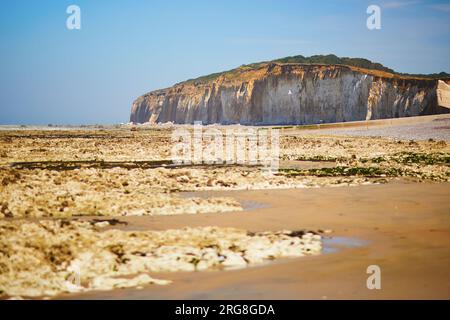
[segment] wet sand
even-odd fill
[[[142,289],[119,289],[111,291],[76,291],[85,293],[53,295],[68,291],[66,287],[45,297],[76,299],[283,299],[328,299],[429,298],[450,299],[450,202],[450,186],[448,130],[446,120],[423,117],[411,120],[384,120],[377,124],[388,130],[388,138],[360,137],[380,128],[365,128],[347,124],[341,129],[308,130],[296,128],[280,130],[280,173],[270,177],[263,176],[257,167],[230,166],[201,166],[178,168],[167,166],[171,147],[170,137],[171,129],[143,128],[125,128],[62,130],[0,130],[0,217],[6,227],[2,245],[6,250],[0,254],[0,286],[7,284],[7,294],[17,279],[19,291],[13,295],[42,298],[39,294],[27,295],[28,289],[48,283],[49,278],[62,282],[65,268],[59,273],[41,274],[36,270],[61,269],[62,264],[77,261],[79,254],[100,251],[108,257],[123,256],[114,245],[128,244],[129,258],[140,260],[134,253],[135,238],[129,241],[127,233],[113,230],[114,236],[102,245],[92,245],[109,229],[149,231],[211,226],[240,228],[249,234],[260,231],[301,230],[314,231],[331,229],[331,240],[324,239],[324,255],[288,259],[278,255],[275,261],[239,270],[184,272],[175,271],[196,269],[155,269],[150,275],[156,279],[173,280],[169,285],[146,284]],[[78,227],[87,246],[77,246],[79,240],[68,241],[50,234],[44,241],[31,237],[35,249],[31,255],[24,232],[17,232],[17,219],[24,219],[34,223],[35,234],[46,234],[47,230],[36,225],[40,219],[61,221],[61,228],[69,228],[65,219],[89,220],[91,228]],[[103,268],[109,260],[96,255],[98,264],[90,274],[91,263],[86,263],[85,289],[107,288],[91,285],[95,279],[106,276]],[[378,265],[381,269],[381,290],[367,290],[368,265]],[[122,268],[121,274],[127,282],[136,272],[125,258],[110,264]],[[106,227],[92,227],[96,220],[116,219],[129,224],[113,223]],[[346,131],[355,132],[356,137],[340,135]],[[408,134],[420,132],[428,134],[413,137]],[[142,252],[151,251],[145,242]],[[345,244],[338,246],[329,247],[331,242]],[[23,246],[15,250],[19,238]],[[407,140],[397,139],[407,133]],[[40,263],[33,262],[37,254]]]
[[[356,238],[366,245],[351,247],[346,246],[335,252],[312,257],[304,257],[297,259],[284,259],[261,266],[229,271],[159,273],[151,275],[175,281],[170,286],[148,286],[142,289],[125,289],[103,292],[93,292],[77,295],[63,295],[55,298],[86,299],[314,299],[450,299],[450,183],[415,183],[396,182],[387,184],[352,187],[331,187],[304,189],[237,191],[214,191],[207,194],[231,196],[242,203],[257,204],[249,210],[234,213],[167,216],[120,217],[129,223],[124,229],[149,230],[165,230],[171,228],[203,226],[237,227],[255,231],[306,228],[313,229],[333,229],[332,237]],[[369,265],[378,265],[381,269],[381,290],[369,290],[366,286],[367,277],[366,270]]]

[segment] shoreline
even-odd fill
[[[389,138],[362,138],[358,128],[351,129],[356,136],[339,136],[344,131],[316,130],[282,131],[280,142],[280,171],[268,178],[256,167],[241,166],[223,167],[216,166],[164,167],[171,150],[170,130],[97,129],[77,131],[0,131],[1,179],[1,216],[5,231],[2,241],[7,255],[0,256],[3,269],[17,272],[0,274],[6,290],[26,278],[23,289],[46,285],[49,278],[64,284],[67,267],[82,258],[84,279],[81,290],[114,289],[110,291],[57,295],[49,292],[45,298],[66,299],[164,299],[267,299],[336,298],[369,299],[450,298],[450,244],[449,199],[450,194],[448,133],[447,123],[450,118],[413,125],[399,125],[385,130]],[[197,270],[195,259],[187,263],[161,264],[150,259],[173,257],[188,246],[202,250],[203,227],[216,227],[225,232],[211,241],[231,240],[235,233],[227,228],[239,229],[251,238],[258,232],[291,233],[330,230],[335,242],[343,241],[350,245],[337,251],[313,257],[287,258],[289,254],[276,255],[276,260],[258,267],[248,262],[248,268],[223,271],[180,272],[175,270]],[[178,236],[187,237],[187,243],[174,242],[174,251],[165,256],[154,256],[153,249],[158,247],[156,241],[144,242],[153,231],[163,231],[166,246]],[[371,265],[380,265],[382,277],[382,289],[373,291],[366,288],[367,268]],[[420,137],[443,135],[443,140],[428,138],[422,141],[402,140],[392,134],[417,134],[416,128],[421,128]],[[107,259],[93,257],[85,257],[99,250]],[[351,247],[351,241],[362,241],[367,246]],[[31,239],[31,247],[27,245],[31,234],[48,235]],[[60,273],[44,274],[45,268],[53,268]],[[134,231],[142,232],[138,238],[127,239]],[[248,249],[236,247],[243,258]],[[125,285],[135,289],[116,289]],[[149,285],[164,282],[167,286]],[[66,235],[75,240],[65,242]],[[39,263],[29,264],[36,257]],[[261,249],[273,248],[271,243]],[[362,133],[379,129],[369,128]]]
[[[125,230],[138,224],[142,229],[161,230],[184,226],[199,227],[213,224],[220,227],[240,227],[254,231],[301,227],[314,229],[326,227],[333,230],[332,237],[346,237],[370,242],[365,246],[345,248],[337,252],[296,259],[282,259],[270,264],[236,270],[204,272],[194,272],[156,273],[151,275],[173,280],[170,286],[149,286],[142,289],[125,289],[106,292],[93,292],[77,295],[60,295],[57,299],[261,299],[360,299],[450,299],[450,272],[447,267],[450,261],[450,245],[447,240],[450,233],[450,205],[447,200],[450,195],[449,183],[430,184],[401,183],[353,187],[311,189],[240,191],[235,195],[238,200],[268,201],[270,206],[240,213],[212,214],[202,214],[193,216],[131,217],[124,219],[129,223]],[[372,264],[379,264],[382,272],[382,290],[368,290],[365,286],[367,277],[366,268]],[[298,209],[297,200],[303,203],[302,211]],[[323,201],[323,195],[328,195],[328,201]],[[350,205],[356,201],[358,206]],[[373,202],[380,202],[376,207]]]

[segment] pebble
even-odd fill
[[[109,226],[109,222],[107,221],[101,221],[103,222],[98,222],[94,224],[95,226],[99,228],[103,228]]]

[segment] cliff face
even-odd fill
[[[262,124],[306,124],[378,119],[440,113],[448,110],[438,106],[436,92],[437,80],[395,76],[386,72],[336,65],[286,64],[268,63],[257,68],[242,67],[209,79],[187,81],[166,89],[150,92],[136,99],[132,105],[130,121],[136,123],[157,123],[172,122],[181,124],[201,121],[205,124],[219,123],[224,124],[236,123],[257,125]]]

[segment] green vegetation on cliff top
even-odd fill
[[[327,55],[314,55],[309,57],[305,57],[301,55],[287,57],[274,60],[244,65],[238,68],[222,72],[214,73],[185,81],[184,83],[189,83],[194,82],[199,84],[215,80],[220,76],[227,73],[230,73],[239,69],[244,70],[254,70],[269,63],[294,64],[318,64],[341,65],[345,65],[349,66],[382,71],[398,75],[435,79],[450,78],[450,74],[445,72],[430,74],[412,74],[398,73],[391,69],[386,67],[379,63],[373,62],[367,59],[361,58],[338,57],[332,54]]]

